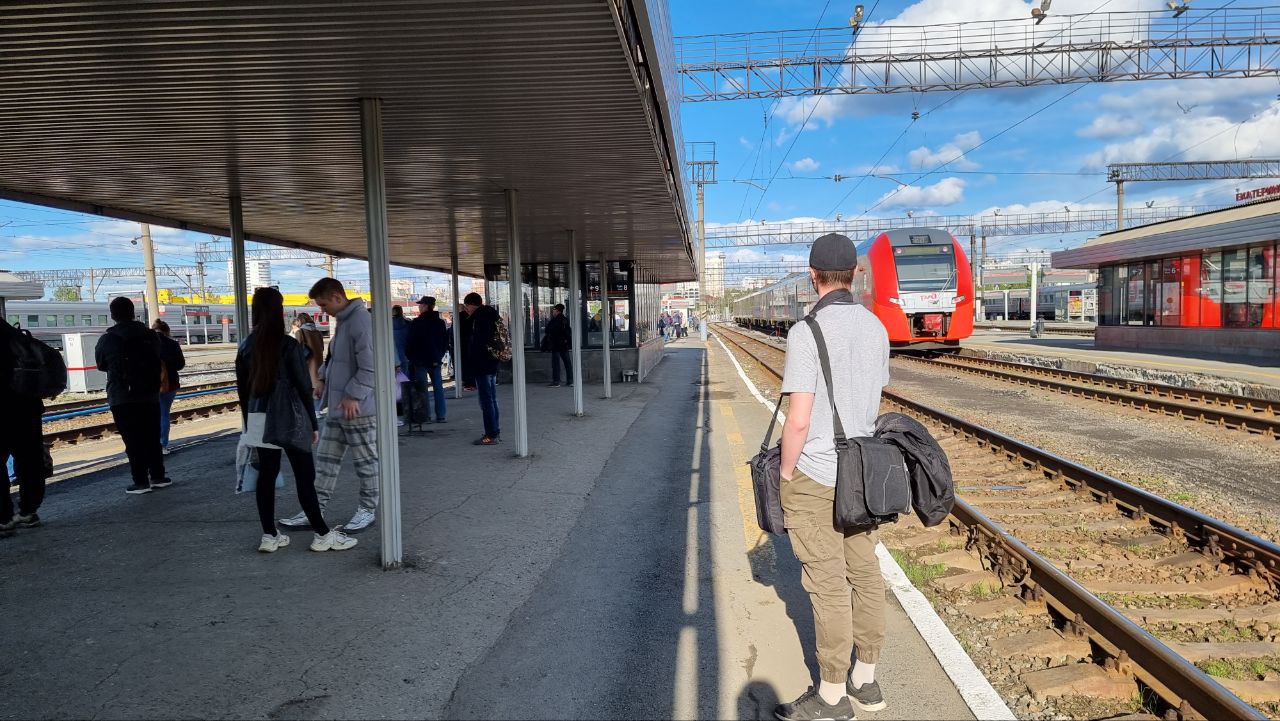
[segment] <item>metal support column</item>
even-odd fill
[[[1029,301],[1030,305],[1029,316],[1032,329],[1030,335],[1036,336],[1035,328],[1038,312],[1038,278],[1040,267],[1040,263],[1036,262],[1029,263],[1030,277],[1030,284]]]
[[[600,287],[601,310],[602,347],[603,398],[611,399],[611,342],[612,320],[612,305],[608,292],[608,260],[602,255],[600,259],[600,271],[599,275]]]
[[[566,316],[569,320],[571,336],[571,358],[572,364],[571,375],[576,379],[573,383],[574,413],[578,416],[584,415],[584,395],[585,375],[582,360],[582,335],[584,328],[582,324],[583,312],[585,304],[580,292],[581,280],[578,247],[574,230],[567,230],[570,252],[569,275],[569,302],[566,309]]]
[[[1122,230],[1125,228],[1124,217],[1124,180],[1116,180],[1116,201],[1117,205],[1116,218],[1116,230]]]
[[[704,305],[705,295],[705,230],[704,207],[704,184],[700,182],[697,186],[697,212],[698,254],[696,268],[698,280],[698,302],[694,305],[698,309],[698,316],[700,323],[700,340],[704,342],[707,340],[707,331],[705,319],[706,309]]]
[[[452,330],[453,350],[451,354],[451,361],[453,365],[454,398],[461,398],[463,392],[461,350],[461,300],[459,296],[458,267],[458,259],[455,246],[454,252],[451,258],[451,286],[452,308]]]
[[[529,456],[525,363],[525,344],[524,339],[526,311],[523,295],[523,282],[518,217],[518,192],[514,189],[506,189],[506,203],[508,239],[508,275],[510,283],[510,336],[512,348],[513,401],[516,454],[519,458]]]
[[[983,289],[985,282],[985,264],[987,253],[987,238],[985,233],[981,238],[979,262],[978,265],[978,285],[975,291],[975,302],[977,306],[980,319],[985,320],[985,298]]]
[[[229,198],[231,245],[233,269],[233,277],[231,281],[235,307],[235,318],[237,338],[241,340],[248,336],[250,325],[247,280],[247,269],[241,199],[237,194]]]
[[[977,257],[977,244],[975,234],[970,233],[970,246],[969,259],[971,267],[973,304],[975,323],[980,319],[980,311],[978,298],[979,292],[979,272],[978,265],[975,261]]]
[[[373,325],[375,392],[377,415],[376,447],[379,465],[381,552],[381,563],[385,571],[400,568],[403,558],[402,525],[394,376],[395,354],[390,309],[389,244],[383,154],[381,98],[360,98],[361,133],[370,291],[374,302]]]

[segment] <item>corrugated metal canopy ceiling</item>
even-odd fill
[[[503,188],[519,189],[524,256],[530,262],[567,260],[566,228],[574,228],[586,253],[643,261],[667,281],[693,278],[678,151],[671,155],[670,112],[649,88],[625,41],[630,5],[609,0],[496,0],[258,3],[152,1],[5,3],[0,34],[0,193],[15,199],[97,206],[106,214],[147,214],[203,230],[227,228],[227,199],[238,183],[249,237],[363,258],[366,249],[357,97],[382,97],[392,262],[447,269],[455,234],[463,273],[480,274],[483,262],[500,262],[507,255]],[[654,43],[646,24],[635,24],[635,33],[650,54]]]

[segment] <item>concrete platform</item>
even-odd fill
[[[41,514],[47,525],[0,541],[1,610],[6,654],[0,666],[0,718],[476,718],[766,718],[778,699],[798,695],[814,676],[809,613],[795,560],[784,542],[756,544],[741,503],[743,455],[763,425],[763,407],[744,394],[725,357],[691,340],[676,343],[645,384],[615,384],[613,401],[599,400],[600,386],[587,386],[587,417],[574,418],[569,388],[530,387],[532,459],[512,458],[510,447],[480,448],[468,444],[481,430],[474,394],[450,402],[450,423],[432,426],[431,436],[401,439],[407,569],[389,573],[378,570],[376,526],[348,553],[307,552],[310,532],[295,532],[292,545],[273,555],[255,553],[259,531],[252,497],[233,496],[233,436],[179,449],[167,459],[176,486],[142,497],[125,496],[127,473],[122,467],[92,472],[52,485]],[[880,667],[889,709],[868,718],[956,719],[974,717],[891,595],[890,644]],[[340,523],[356,508],[356,482],[348,467],[326,516]],[[297,510],[290,489],[278,492],[278,516]],[[509,419],[510,388],[501,388],[501,406]]]
[[[986,351],[1036,355],[1060,358],[1085,364],[1106,364],[1180,374],[1196,374],[1246,383],[1280,388],[1280,357],[1271,359],[1257,358],[1243,359],[1239,356],[1154,349],[1143,351],[1108,350],[1096,348],[1092,337],[1053,337],[1031,338],[1024,333],[978,329],[970,338],[962,342],[962,347]]]

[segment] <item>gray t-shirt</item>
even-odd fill
[[[815,316],[823,332],[833,376],[832,380],[836,405],[847,438],[873,436],[875,421],[878,415],[881,389],[889,382],[889,344],[886,331],[879,319],[860,304],[840,304],[825,307]],[[788,333],[787,351],[782,392],[787,393],[806,392],[815,394],[808,434],[797,465],[802,472],[822,485],[835,486],[837,474],[833,416],[815,340],[807,323],[802,321],[795,324]]]

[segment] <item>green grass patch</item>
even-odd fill
[[[1221,678],[1239,680],[1256,680],[1268,674],[1280,672],[1280,655],[1260,658],[1250,659],[1236,659],[1230,660],[1214,659],[1198,662],[1196,665],[1207,674],[1216,678]]]
[[[902,569],[912,584],[919,588],[924,586],[933,579],[943,575],[948,570],[944,564],[924,564],[916,562],[900,551],[896,550],[890,550],[890,554]]]
[[[993,599],[1001,593],[1001,588],[998,583],[979,582],[972,585],[969,590],[971,597],[980,601]]]
[[[1190,492],[1182,491],[1176,491],[1168,494],[1167,496],[1168,500],[1178,503],[1185,503],[1193,500],[1194,496]]]

